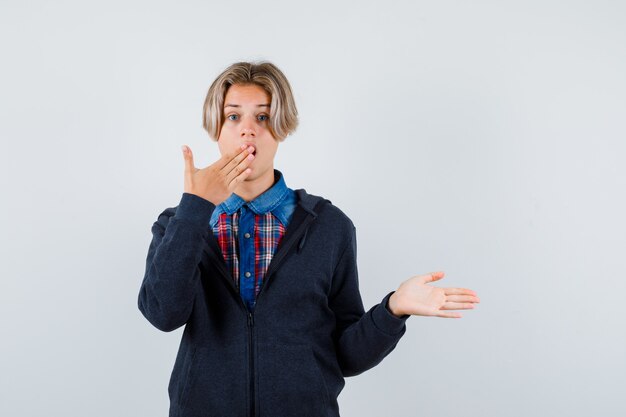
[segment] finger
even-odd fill
[[[470,289],[462,288],[444,288],[444,291],[446,295],[470,295],[477,296],[476,292]]]
[[[443,312],[436,314],[436,317],[451,318],[460,318],[463,316],[459,313],[446,312]]]
[[[439,272],[434,272],[427,274],[421,276],[421,283],[426,283],[433,282],[439,280],[444,277],[444,272],[442,271],[437,271]]]
[[[248,147],[243,143],[239,148],[237,148],[231,152],[225,153],[219,161],[218,168],[221,170],[225,170],[226,174],[230,172],[238,163],[241,159],[245,158],[249,152],[246,151]]]
[[[192,173],[196,170],[195,169],[193,159],[193,155],[191,149],[186,145],[182,145],[183,157],[184,157],[185,165],[185,172]]]
[[[255,158],[250,156],[254,150],[252,147],[248,147],[239,153],[233,158],[222,168],[222,172],[227,178],[230,183],[233,179],[237,176],[243,172],[247,166],[247,164],[241,162],[249,162]]]
[[[473,302],[478,303],[480,302],[479,298],[472,295],[447,295],[446,298],[447,301],[464,302]]]
[[[224,168],[224,172],[227,172],[226,177],[227,183],[231,183],[234,179],[238,177],[243,173],[247,171],[247,169],[252,161],[254,160],[255,156],[251,154],[250,148],[249,148],[234,159],[231,164],[236,164],[231,167],[229,165]],[[248,173],[251,171],[246,172]]]
[[[251,171],[251,169],[245,168],[244,169],[239,175],[238,175],[228,182],[228,185],[229,189],[233,190],[242,182],[247,178]]]
[[[466,309],[473,309],[475,304],[471,303],[447,302],[445,302],[442,307],[439,308],[442,310],[447,310]]]

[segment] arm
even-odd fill
[[[335,341],[338,361],[344,377],[355,376],[377,365],[392,351],[406,330],[405,322],[409,315],[399,317],[392,314],[387,305],[392,292],[386,295],[381,302],[365,313],[358,285],[356,234],[356,228],[351,224],[351,237],[339,260],[333,275],[332,285],[329,303],[336,316],[336,324]]]
[[[179,205],[173,216],[170,209],[161,213],[152,227],[153,237],[148,250],[145,273],[138,297],[138,306],[143,315],[158,329],[167,332],[177,329],[188,321],[193,307],[193,301],[199,288],[200,271],[199,264],[201,259],[204,238],[209,232],[209,219],[216,205],[201,197],[184,192]]]

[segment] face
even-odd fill
[[[240,85],[236,84],[229,87],[224,100],[224,121],[218,139],[218,147],[222,155],[239,149],[242,144],[252,145],[256,149],[255,158],[250,164],[251,172],[247,178],[248,182],[264,175],[273,176],[273,162],[279,142],[274,138],[268,129],[271,97],[263,88],[257,85]]]

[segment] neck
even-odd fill
[[[250,176],[235,189],[234,192],[248,203],[266,191],[274,185],[274,171],[273,166],[258,177]]]

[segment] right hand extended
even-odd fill
[[[248,166],[255,157],[251,153],[255,150],[251,145],[246,149],[244,145],[228,154],[224,154],[219,160],[205,168],[201,169],[195,168],[191,150],[188,146],[184,145],[182,147],[185,161],[184,182],[184,192],[196,195],[205,199],[217,206],[231,195],[238,185],[246,179],[251,171]]]

